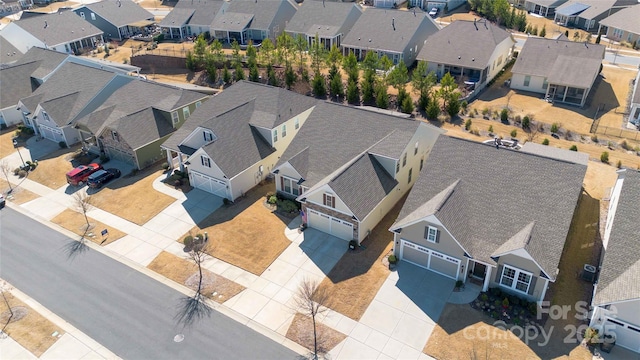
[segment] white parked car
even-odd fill
[[[439,11],[439,10],[440,9],[435,7],[431,9],[428,14],[432,17],[435,18]]]

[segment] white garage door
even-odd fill
[[[40,125],[40,131],[43,137],[52,141],[57,142],[64,141],[64,137],[62,131],[58,129],[49,127],[48,126]]]
[[[190,181],[192,186],[196,188],[201,189],[208,192],[221,197],[226,198],[227,196],[227,187],[226,182],[203,174],[195,171],[190,171]]]
[[[308,209],[308,220],[309,226],[342,239],[347,240],[353,240],[353,225],[348,222],[314,210]]]
[[[624,347],[636,352],[640,351],[640,327],[633,326],[618,320],[618,319],[612,320],[614,319],[607,318],[605,322],[605,328],[607,332],[611,332],[615,333],[616,337],[616,345]]]
[[[403,260],[428,269],[456,280],[458,279],[459,268],[461,261],[455,258],[424,247],[414,243],[405,240],[401,240],[400,258]]]
[[[128,164],[135,166],[137,166],[135,159],[135,157],[131,154],[121,150],[109,147],[106,147],[107,156],[111,159],[114,160],[121,161]]]

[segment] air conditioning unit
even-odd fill
[[[597,270],[595,266],[589,264],[585,264],[583,268],[582,277],[582,279],[591,283],[593,283],[595,280]]]

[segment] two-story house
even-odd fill
[[[131,0],[104,0],[97,2],[83,5],[73,10],[79,16],[104,32],[104,38],[110,39],[121,40],[142,32],[144,28],[154,24],[154,15]]]
[[[161,21],[159,25],[166,37],[173,39],[182,39],[189,36],[196,36],[203,33],[211,31],[211,25],[216,16],[229,3],[222,0],[179,0],[174,7]]]

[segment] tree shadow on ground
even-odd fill
[[[180,298],[177,305],[177,312],[174,317],[177,323],[184,328],[192,326],[195,323],[200,320],[211,316],[212,308],[208,305],[205,302],[201,295],[197,294],[193,296],[185,296]]]

